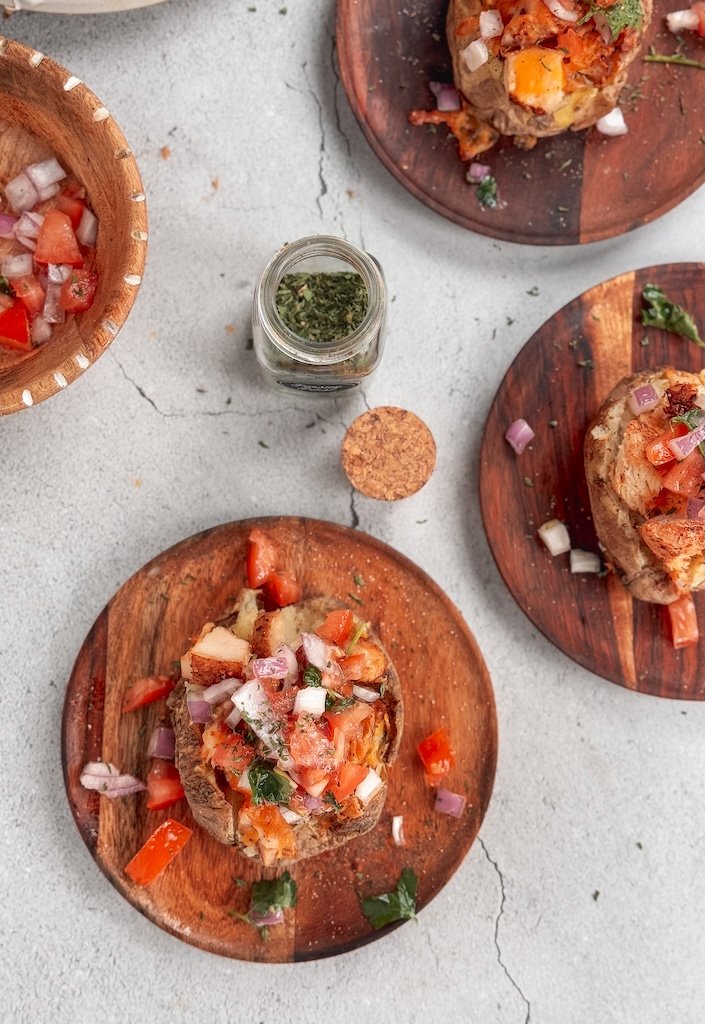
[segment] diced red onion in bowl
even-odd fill
[[[232,711],[229,713],[225,719],[226,724],[232,729],[234,730],[241,720],[242,716],[240,709],[235,706]]]
[[[299,667],[295,652],[287,643],[281,643],[275,652],[273,657],[286,659],[287,665],[287,674],[285,678],[285,685],[291,685],[297,681],[299,673]]]
[[[331,661],[329,646],[323,639],[312,633],[301,633],[304,653],[309,664],[323,671],[327,669]]]
[[[528,423],[524,419],[520,418],[513,422],[507,429],[504,436],[517,455],[521,455],[527,446],[535,438],[535,433]]]
[[[476,39],[467,46],[461,53],[461,55],[469,71],[474,72],[484,65],[489,60],[489,52],[485,43],[482,39]]]
[[[212,716],[212,706],[200,697],[187,697],[187,706],[191,719],[192,723],[204,724],[210,721]]]
[[[629,406],[634,415],[653,410],[658,404],[660,400],[659,395],[653,385],[648,384],[634,388],[630,393]]]
[[[298,716],[303,713],[309,714],[316,718],[321,717],[325,711],[326,700],[327,692],[323,686],[305,686],[297,691],[294,703],[293,714]]]
[[[691,9],[671,12],[666,15],[667,26],[670,32],[676,34],[685,31],[694,31],[698,29],[699,20],[697,12]]]
[[[686,514],[689,519],[705,518],[705,498],[688,498],[686,509]]]
[[[110,798],[114,798],[126,796],[142,791],[146,788],[142,782],[133,776],[121,773],[112,763],[98,762],[89,762],[84,767],[79,780],[83,788],[97,791]]]
[[[33,259],[30,253],[23,253],[7,256],[3,259],[1,270],[2,276],[8,279],[14,279],[26,276],[31,276],[33,273]]]
[[[504,27],[501,13],[497,10],[483,10],[479,16],[480,37],[485,41],[502,35]]]
[[[50,339],[52,332],[52,325],[41,315],[39,314],[33,317],[30,327],[30,338],[34,345],[40,345],[45,343]]]
[[[50,282],[47,286],[43,314],[44,318],[50,323],[63,323],[65,320],[65,312],[60,303],[61,286]]]
[[[628,129],[621,109],[617,106],[612,109],[609,113],[605,115],[596,122],[596,129],[601,133],[607,136],[614,137],[624,135],[628,133]]]
[[[38,201],[38,194],[36,189],[26,174],[21,173],[5,185],[5,194],[9,205],[12,210],[19,213],[32,209]]]
[[[43,161],[29,165],[25,169],[25,173],[35,188],[39,191],[60,181],[66,177],[66,173],[55,157],[51,157]]]
[[[578,11],[567,8],[558,0],[544,0],[544,4],[551,13],[560,20],[569,23],[573,23],[578,21],[579,15]]]
[[[705,417],[696,428],[685,435],[668,441],[668,446],[677,460],[681,461],[690,455],[705,439]]]
[[[461,103],[460,96],[456,88],[452,84],[442,83],[433,81],[429,83],[429,87],[436,99],[436,109],[443,112],[456,111],[461,109]]]
[[[36,250],[36,240],[31,239],[24,235],[16,235],[16,241],[20,244],[25,248],[33,252]]]
[[[173,728],[162,726],[157,726],[153,731],[150,739],[147,751],[147,756],[167,760],[174,760],[175,754],[175,734]]]
[[[469,166],[466,175],[467,181],[472,184],[478,184],[484,180],[491,173],[491,169],[489,165],[485,165],[478,162],[472,161]]]
[[[7,239],[11,238],[15,235],[13,229],[18,220],[18,217],[14,215],[4,213],[0,213],[0,238]]]
[[[282,679],[287,676],[289,669],[289,664],[287,659],[284,657],[273,656],[265,658],[255,659],[252,664],[254,675],[258,678]]]
[[[212,706],[214,706],[229,697],[240,687],[241,683],[239,679],[228,678],[210,686],[203,691],[202,698]]]
[[[64,283],[69,277],[73,268],[71,265],[53,264],[48,264],[47,269],[48,281],[53,283],[60,284]]]
[[[284,923],[284,910],[280,908],[279,909],[270,911],[264,914],[258,914],[251,910],[248,916],[251,923],[256,927],[268,927]]]
[[[15,237],[22,235],[28,238],[35,239],[38,237],[40,229],[44,221],[44,215],[31,211],[25,211],[20,217],[15,226],[14,231]]]
[[[565,525],[557,519],[553,519],[543,524],[538,528],[538,535],[546,547],[550,554],[554,557],[558,555],[566,553],[570,550],[570,539],[568,531]]]
[[[311,813],[315,813],[323,808],[323,799],[319,796],[313,796],[307,793],[302,797],[302,801],[307,810]]]
[[[373,703],[379,699],[379,692],[371,688],[362,686],[354,683],[353,688],[353,695],[360,700],[367,703]]]
[[[83,212],[79,225],[76,231],[76,237],[79,243],[86,246],[91,247],[95,246],[98,229],[98,220],[94,213],[86,207]]]
[[[466,804],[466,797],[452,792],[440,786],[436,792],[435,810],[441,813],[449,815],[458,818],[462,817]]]

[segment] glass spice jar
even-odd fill
[[[282,247],[267,264],[255,291],[253,305],[253,339],[256,356],[266,381],[275,388],[322,394],[356,389],[375,369],[381,358],[383,347],[383,332],[387,303],[387,290],[382,270],[376,259],[345,240],[334,236],[319,235],[304,238]]]

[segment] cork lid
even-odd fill
[[[341,457],[343,468],[353,486],[368,497],[389,501],[397,500],[414,494],[428,481],[435,466],[436,448],[434,438],[425,423],[410,411],[395,407],[378,407],[359,416],[349,427],[343,440]]]

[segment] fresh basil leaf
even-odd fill
[[[306,686],[317,687],[321,686],[322,678],[322,674],[320,670],[313,666],[309,665],[304,671],[303,676],[303,681]]]
[[[648,308],[641,310],[641,321],[644,325],[661,329],[680,335],[692,341],[699,347],[705,348],[705,342],[700,336],[694,320],[690,314],[680,306],[670,301],[660,287],[654,284],[647,284],[644,289],[642,295],[644,302],[648,304]]]
[[[249,767],[247,772],[252,792],[252,799],[254,804],[271,803],[279,804],[287,802],[295,788],[293,782],[281,772],[277,771],[262,761],[254,761]]]
[[[296,906],[297,900],[297,884],[286,869],[282,875],[273,880],[264,880],[253,883],[251,897],[250,913],[262,917],[271,912]]]
[[[390,893],[384,893],[378,896],[360,899],[361,911],[375,930],[397,921],[416,918],[416,896],[418,881],[416,874],[411,868],[405,868],[401,873],[395,890]]]

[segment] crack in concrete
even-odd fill
[[[503,875],[496,861],[492,859],[482,838],[478,836],[478,842],[483,851],[488,862],[494,869],[499,880],[501,900],[498,912],[495,920],[494,933],[494,943],[497,953],[497,959],[507,978],[526,1006],[526,1014],[523,1024],[530,1024],[531,1016],[531,1005],[521,988],[509,971],[503,959],[498,937],[500,922],[504,912],[506,895]]]
[[[364,390],[360,386],[359,393],[368,412],[372,410],[370,406]]]
[[[305,61],[301,66],[308,87],[308,91],[317,107],[320,138],[318,154],[318,168],[319,192],[315,200],[320,219],[323,220],[323,213],[322,200],[328,193],[328,187],[324,172],[324,158],[326,154],[326,138],[323,106],[311,83],[307,69],[308,65]]]
[[[333,97],[334,119],[337,131],[342,138],[345,144],[348,157],[352,157],[352,149],[350,140],[342,126],[339,97],[340,93],[341,82],[337,60],[335,31],[331,35],[330,64],[334,80],[333,91]]]
[[[351,528],[356,529],[359,525],[360,520],[356,509],[355,500],[355,488],[351,484],[350,491],[350,502],[351,524]]]

